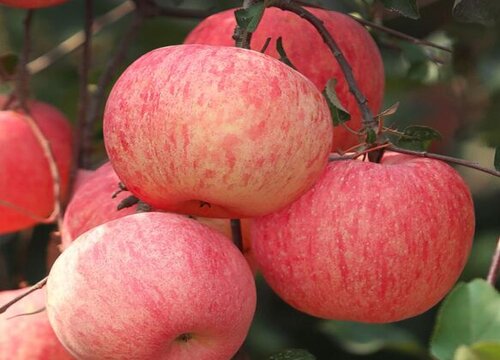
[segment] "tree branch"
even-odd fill
[[[29,288],[27,291],[22,294],[18,296],[17,296],[7,303],[0,307],[0,314],[1,314],[8,310],[9,306],[10,307],[27,296],[36,291],[43,288],[46,284],[49,277],[45,277],[45,278],[41,280],[37,283]]]
[[[270,2],[270,6],[278,7],[283,10],[291,11],[306,20],[315,27],[327,45],[337,61],[344,75],[350,91],[353,95],[361,111],[364,127],[368,128],[377,129],[378,125],[376,120],[367,104],[367,100],[360,90],[351,68],[345,57],[334,39],[324,25],[322,21],[310,12],[302,7],[289,0],[275,0]]]
[[[487,278],[488,283],[495,287],[496,281],[497,281],[497,277],[500,271],[500,237],[499,237],[494,255],[492,261]]]
[[[233,243],[237,246],[240,251],[243,251],[243,241],[242,237],[241,220],[239,219],[232,219],[230,220],[231,226],[231,230]]]

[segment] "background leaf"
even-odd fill
[[[495,150],[494,162],[494,166],[497,171],[500,171],[500,147],[497,147]]]
[[[419,10],[417,5],[416,0],[382,0],[384,7],[391,11],[396,12],[406,17],[413,19],[419,19],[420,17]]]
[[[500,342],[500,295],[494,288],[485,281],[481,279],[477,279],[467,284],[459,284],[455,288],[446,298],[440,309],[431,342],[431,351],[434,356],[441,360],[452,360],[458,348],[463,345],[472,345],[479,342]],[[461,353],[466,353],[467,351],[461,349]]]
[[[269,360],[315,360],[316,358],[306,350],[300,349],[289,349],[269,357]]]
[[[342,321],[325,321],[320,326],[321,331],[336,341],[347,351],[354,354],[362,355],[366,355],[374,353],[384,349],[389,349],[412,353],[419,353],[424,351],[413,335],[406,330],[393,324],[370,324]]]
[[[470,347],[463,345],[459,347],[455,353],[454,360],[495,360],[500,359],[500,343],[477,343]]]
[[[500,6],[498,0],[455,0],[452,12],[453,16],[456,20],[464,22],[479,23],[485,25],[492,25],[495,23],[497,18],[500,13]]]

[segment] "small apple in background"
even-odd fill
[[[157,49],[144,55],[127,68],[115,84],[106,104],[103,129],[106,148],[111,162],[120,179],[134,195],[155,208],[198,216],[240,218],[263,215],[284,207],[311,187],[326,165],[331,145],[332,124],[328,108],[321,94],[313,84],[303,76],[278,60],[251,50],[207,45],[180,45]]]
[[[37,220],[21,211],[43,218],[49,216],[53,210],[54,201],[52,176],[50,172],[48,162],[39,143],[25,119],[25,115],[21,112],[10,110],[0,111],[0,199],[14,205],[23,211],[15,210],[0,203],[0,233],[6,233],[21,230],[37,224]],[[61,193],[66,195],[72,154],[72,132],[69,122],[62,113],[52,106],[35,100],[28,102],[33,118],[50,143],[59,170],[61,181]],[[6,101],[6,97],[0,97],[0,106]]]
[[[45,307],[45,288],[29,295],[9,308],[6,312],[0,315],[0,360],[60,360],[73,359],[60,343],[52,329],[45,311],[38,313],[10,318],[17,315],[35,312]],[[26,289],[13,290],[0,292],[0,304],[2,305],[13,299],[26,291]]]
[[[75,189],[73,196],[68,204],[64,215],[63,226],[61,230],[62,240],[61,248],[64,250],[79,236],[90,229],[115,219],[136,213],[137,205],[120,210],[116,209],[122,200],[131,195],[129,191],[124,191],[112,199],[112,194],[118,190],[119,179],[108,161],[95,171],[79,170],[76,178]],[[252,270],[256,273],[256,265],[250,247],[250,219],[241,219],[243,247],[242,251]],[[230,239],[232,238],[230,219],[221,219],[194,217],[197,221],[218,231]]]
[[[282,299],[299,310],[321,318],[367,322],[394,322],[423,313],[443,298],[457,280],[467,260],[474,232],[474,211],[471,196],[467,186],[455,170],[446,164],[435,160],[386,153],[380,164],[353,160],[331,162],[320,179],[311,190],[283,210],[254,220],[252,228],[252,248],[260,270],[266,280]]]
[[[80,236],[56,261],[50,272],[47,285],[47,310],[50,321],[59,339],[77,358],[112,359],[227,360],[234,355],[245,339],[255,310],[256,294],[254,279],[245,260],[237,248],[221,234],[187,217],[174,214],[151,212],[127,216],[96,227]]]
[[[359,130],[361,126],[361,115],[357,104],[349,89],[339,65],[319,34],[312,25],[295,14],[275,8],[267,8],[251,41],[251,48],[257,51],[261,50],[269,37],[273,39],[264,53],[279,59],[280,56],[276,49],[276,40],[281,36],[283,40],[283,46],[289,59],[299,71],[307,77],[322,91],[329,79],[335,78],[338,82],[335,89],[341,102],[351,115],[351,120],[345,124],[355,130]],[[384,93],[384,69],[382,59],[376,44],[366,29],[347,15],[337,12],[311,8],[306,8],[321,20],[335,39],[350,65],[359,87],[368,100],[368,104],[375,115],[380,111]],[[232,37],[236,23],[234,9],[213,15],[203,20],[186,38],[185,44],[204,44],[226,46],[234,46],[235,42]],[[359,143],[359,138],[341,126],[334,129],[332,151],[345,150]]]
[[[42,8],[47,7],[59,5],[68,1],[69,0],[0,0],[0,4],[6,5],[12,7],[30,9]]]

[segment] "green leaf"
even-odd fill
[[[329,79],[323,91],[323,94],[326,100],[329,107],[333,122],[334,126],[338,126],[343,123],[350,120],[350,115],[340,102],[336,93],[335,88],[337,82],[336,79]]]
[[[265,10],[265,4],[263,1],[251,5],[251,6],[246,9],[239,9],[235,11],[236,21],[239,27],[249,32],[254,32],[257,28],[257,27],[261,20]]]
[[[433,140],[440,140],[441,136],[439,132],[435,130],[430,127],[424,126],[409,126],[403,131],[402,135],[398,140],[396,144],[398,146],[407,149],[419,151],[425,151],[431,144]]]
[[[306,350],[300,349],[289,349],[276,354],[275,354],[269,357],[269,360],[314,360],[317,358],[310,353]]]
[[[477,343],[470,347],[463,345],[459,347],[455,353],[453,360],[496,360],[500,359],[500,343],[483,342]]]
[[[497,171],[500,171],[500,146],[495,149],[494,164],[494,166]]]
[[[444,301],[439,311],[431,342],[431,352],[438,360],[452,360],[461,345],[470,346],[480,342],[500,342],[500,295],[492,286],[482,279],[476,279],[469,283],[457,285]],[[494,351],[496,347],[480,345],[479,349],[472,347],[473,351],[489,352]],[[466,354],[467,350],[459,350],[460,354]]]
[[[334,339],[342,348],[351,353],[359,355],[367,355],[372,354],[384,349],[389,349],[402,351],[410,353],[419,353],[424,351],[412,334],[404,329],[392,324],[370,324],[341,321],[323,321],[320,326],[320,330],[328,336]]]
[[[278,59],[295,70],[297,70],[297,69],[290,60],[287,55],[283,46],[282,40],[282,36],[277,39],[276,45],[276,49],[279,55],[280,55],[280,59]]]
[[[403,16],[413,19],[419,19],[420,17],[419,10],[417,5],[416,0],[381,0],[385,8],[391,11],[397,12]]]
[[[18,64],[19,59],[17,55],[10,53],[6,53],[8,54],[1,55],[0,58],[0,74],[2,74],[2,76],[7,77],[14,75]]]
[[[491,26],[495,24],[497,18],[500,14],[500,6],[498,0],[455,0],[453,7],[452,14],[455,19],[462,22],[475,23]]]

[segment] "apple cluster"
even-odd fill
[[[79,359],[230,359],[242,345],[251,324],[256,305],[255,270],[259,271],[276,293],[294,308],[316,317],[379,323],[397,321],[423,313],[442,299],[456,281],[468,257],[474,230],[474,213],[470,191],[453,168],[436,160],[386,153],[379,163],[362,160],[329,161],[330,153],[353,146],[360,140],[342,127],[334,127],[322,90],[329,79],[337,79],[336,94],[351,115],[349,126],[358,131],[362,127],[360,112],[337,63],[313,27],[293,14],[269,8],[253,37],[250,50],[233,47],[234,11],[221,12],[201,22],[189,35],[184,44],[156,49],[140,57],[121,74],[107,99],[103,123],[105,146],[110,161],[93,172],[80,171],[61,228],[63,252],[52,267],[47,284],[47,315],[54,332],[70,354]],[[25,139],[16,156],[26,153],[27,170],[0,184],[0,198],[19,207],[0,207],[0,234],[33,225],[31,213],[43,218],[50,213],[52,201],[51,177],[38,144],[25,141],[30,138],[19,111],[0,111],[0,149],[10,146],[3,127]],[[385,78],[380,53],[366,29],[344,14],[309,8],[335,36],[374,114],[380,110]],[[60,117],[50,107],[33,101],[30,110],[54,148],[64,190],[67,186],[70,151],[56,148],[70,143],[65,124],[53,131]],[[259,52],[268,37],[275,41],[281,34],[288,55],[296,70],[283,63],[271,44],[264,53]],[[243,218],[243,253],[230,241],[229,219]],[[115,208],[131,194],[153,210],[140,213],[135,205],[119,211]],[[16,162],[10,151],[0,151],[0,165],[13,175]],[[120,181],[127,189],[111,198]],[[33,200],[30,186],[45,198]],[[66,351],[52,358],[65,359]]]

